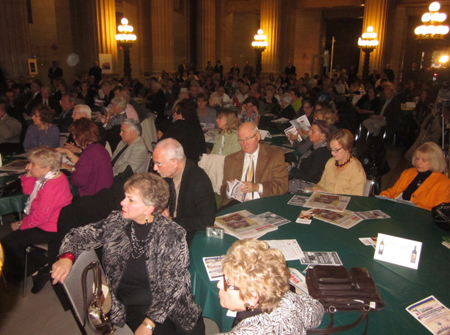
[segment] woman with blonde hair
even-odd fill
[[[221,130],[219,134],[215,138],[214,145],[211,153],[226,156],[241,150],[241,148],[238,142],[237,128],[239,123],[239,119],[237,117],[235,112],[231,110],[225,109],[220,109],[217,115],[216,119],[217,127]]]
[[[225,257],[223,265],[223,279],[217,284],[221,306],[238,313],[233,323],[233,328],[228,334],[244,334],[248,335],[255,334],[306,334],[306,330],[319,326],[324,313],[324,309],[320,302],[305,294],[297,294],[289,291],[289,280],[290,274],[284,256],[278,249],[272,248],[265,242],[251,239],[236,241],[229,249]]]
[[[414,167],[404,171],[394,186],[380,193],[381,196],[397,199],[398,198],[411,201],[419,207],[429,210],[442,203],[450,202],[450,180],[443,173],[448,169],[442,149],[436,144],[432,142],[426,142],[416,149],[413,155],[412,162]]]
[[[325,166],[324,172],[318,184],[311,189],[315,191],[322,191],[330,193],[350,195],[357,195],[362,196],[366,179],[365,171],[358,159],[352,155],[352,151],[354,139],[352,133],[344,128],[332,133],[328,140],[328,147],[333,157],[329,159]]]

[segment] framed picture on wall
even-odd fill
[[[113,73],[112,64],[112,54],[99,54],[99,65],[102,70],[102,73],[105,74],[111,74]]]
[[[38,70],[37,61],[36,59],[28,59],[28,63],[29,75],[33,76],[38,74]]]

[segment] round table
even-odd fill
[[[370,313],[368,334],[425,334],[429,332],[404,309],[408,306],[432,294],[444,304],[450,307],[450,291],[448,287],[448,279],[450,259],[450,250],[442,245],[442,236],[447,234],[436,226],[431,218],[431,213],[426,210],[381,199],[353,196],[347,208],[353,211],[362,211],[380,209],[392,218],[379,220],[365,220],[350,229],[344,229],[313,218],[311,225],[302,225],[294,222],[303,208],[286,204],[293,195],[283,195],[255,200],[234,206],[218,214],[217,216],[245,209],[254,214],[270,211],[292,221],[276,230],[263,236],[260,240],[287,239],[296,239],[303,251],[337,251],[346,269],[353,267],[366,267],[374,279],[386,305],[382,311]],[[220,307],[218,296],[217,283],[209,281],[202,258],[224,254],[236,239],[226,234],[223,240],[207,237],[203,230],[197,233],[190,246],[192,286],[196,301],[203,309],[203,316],[214,320],[222,331],[227,331],[231,328],[232,318],[226,316],[226,310]],[[373,259],[374,247],[365,246],[359,241],[359,237],[376,237],[378,233],[382,233],[423,242],[422,251],[418,271]],[[342,312],[336,314],[335,325],[350,324],[360,314]],[[306,267],[298,261],[289,261],[288,266],[303,271]],[[360,325],[344,334],[361,334],[364,325]],[[325,316],[321,326],[325,326],[329,319]]]

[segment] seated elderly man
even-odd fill
[[[112,156],[112,162],[113,172],[115,176],[124,171],[129,164],[133,171],[136,173],[145,172],[145,164],[148,153],[148,149],[144,141],[141,136],[141,126],[137,120],[128,118],[123,121],[121,125],[120,136],[122,138]]]
[[[224,176],[221,189],[221,193],[223,200],[223,205],[231,205],[230,199],[228,199],[226,194],[227,188],[227,181],[240,180],[244,184],[241,190],[247,194],[245,201],[276,195],[281,195],[287,192],[288,188],[288,172],[285,165],[283,152],[279,149],[259,144],[261,137],[260,133],[256,125],[250,122],[243,122],[238,129],[238,140],[241,146],[242,150],[230,155],[225,158],[224,167]],[[238,201],[234,200],[233,203]]]
[[[153,156],[154,165],[154,169],[162,177],[166,179],[170,187],[170,197],[168,207],[162,214],[176,222],[187,231],[187,243],[189,245],[196,232],[200,230],[206,230],[206,227],[214,224],[216,209],[215,198],[211,182],[205,171],[197,166],[196,162],[186,159],[183,148],[179,142],[172,138],[168,138],[161,141],[156,145]]]
[[[8,153],[18,147],[20,140],[20,136],[22,128],[22,124],[16,119],[10,116],[6,113],[7,107],[4,101],[0,100],[0,153]]]

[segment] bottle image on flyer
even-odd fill
[[[384,241],[382,240],[379,246],[378,254],[382,255],[384,250]]]
[[[416,250],[416,246],[414,246],[414,250],[412,251],[411,258],[411,263],[415,263],[416,262],[417,252]]]

